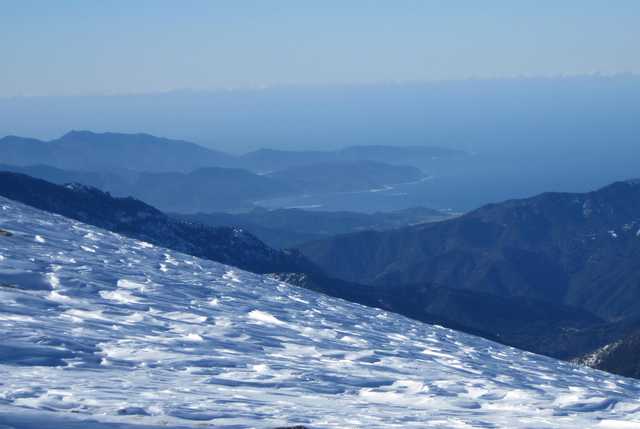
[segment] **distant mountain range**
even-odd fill
[[[199,168],[213,166],[231,166],[235,158],[227,154],[184,141],[167,139],[144,134],[95,133],[87,131],[71,131],[60,138],[46,142],[29,138],[10,136],[0,139],[1,156],[0,163],[23,166],[36,165],[47,165],[63,169],[86,171],[126,170],[152,172],[163,172],[170,171],[189,172]]]
[[[239,168],[263,173],[302,165],[367,161],[398,165],[423,166],[425,162],[441,159],[466,158],[467,154],[458,150],[425,146],[356,146],[334,151],[283,151],[263,149],[241,155],[234,155],[204,147],[187,141],[162,138],[147,134],[97,133],[86,131],[71,131],[57,139],[47,141],[15,136],[0,137],[0,163],[20,166],[47,165],[62,169],[84,171],[128,170],[142,172],[187,172],[206,167],[218,167]]]
[[[236,156],[215,151],[187,142],[160,138],[144,134],[93,133],[86,131],[73,131],[58,139],[46,142],[37,140],[11,136],[0,139],[0,169],[26,174],[60,184],[76,182],[102,189],[118,196],[134,196],[167,211],[187,213],[252,209],[257,201],[287,196],[326,194],[385,189],[388,185],[417,182],[426,177],[424,173],[415,166],[384,163],[367,158],[382,158],[387,150],[391,159],[406,161],[410,164],[419,158],[412,155],[417,152],[430,156],[462,156],[458,152],[435,148],[396,148],[374,147],[351,148],[338,152],[299,152],[292,162],[283,162],[277,170],[272,169],[271,151],[259,151],[242,156]],[[343,152],[351,155],[344,157],[334,155]],[[265,165],[270,165],[270,171],[261,171]]]
[[[420,171],[412,167],[394,166],[363,161],[343,164],[308,166],[304,169],[309,171],[309,178],[305,180],[302,171],[288,170],[272,175],[259,175],[243,169],[215,167],[201,168],[188,173],[174,172],[141,172],[118,170],[98,172],[65,170],[45,165],[19,166],[0,164],[0,171],[10,171],[43,179],[57,184],[80,183],[107,191],[117,196],[133,196],[166,211],[182,213],[210,212],[224,210],[250,209],[255,207],[259,200],[308,192],[324,193],[349,192],[384,186],[389,183],[406,182],[424,177]],[[328,170],[333,173],[325,175]]]
[[[583,194],[561,193],[547,193],[531,198],[488,205],[452,220],[383,232],[370,231],[340,236],[304,245],[300,250],[331,275],[342,279],[375,285],[435,283],[458,289],[493,294],[499,296],[518,296],[582,308],[607,320],[614,321],[640,315],[640,308],[636,304],[640,298],[640,222],[640,182],[628,181],[613,184],[597,191]]]
[[[32,166],[24,166],[0,165],[0,171],[8,171],[25,174],[58,184],[79,183],[101,189],[122,197],[132,196],[167,211],[190,213],[252,207],[252,202],[257,199],[285,195],[298,192],[296,188],[285,183],[265,176],[261,176],[242,169],[214,167],[201,168],[188,173],[174,172],[142,172],[115,170],[111,172],[91,172],[62,170],[54,167],[38,165]]]
[[[182,219],[213,226],[239,226],[250,231],[266,243],[273,247],[282,248],[294,247],[303,243],[329,237],[335,235],[366,230],[388,230],[405,226],[447,219],[455,215],[450,213],[426,208],[420,207],[390,212],[372,213],[311,211],[299,209],[285,209],[269,210],[262,208],[257,208],[249,212],[233,214],[229,213],[202,213],[187,215],[174,215]]]
[[[386,184],[418,180],[424,175],[414,167],[402,167],[363,161],[350,163],[326,165],[312,165],[299,169],[286,170],[270,175],[259,175],[243,169],[215,167],[201,168],[188,173],[174,172],[140,172],[120,170],[107,171],[71,171],[45,165],[19,166],[0,164],[0,171],[8,171],[25,174],[59,184],[76,182],[95,187],[118,196],[134,196],[163,210],[182,213],[209,212],[223,210],[251,209],[262,199],[313,192],[318,193],[351,192],[386,186]],[[309,177],[304,179],[304,171],[309,171]]]

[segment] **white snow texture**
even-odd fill
[[[0,239],[0,428],[146,428],[159,427],[266,428],[296,424],[319,428],[640,428],[640,382],[506,347],[490,341],[335,299],[213,262],[162,249],[0,198],[0,227],[14,234]]]

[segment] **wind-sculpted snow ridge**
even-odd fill
[[[423,324],[379,310],[352,304],[223,265],[159,248],[0,198],[0,228],[13,233],[0,239],[0,428],[106,428],[195,427],[232,428],[302,425],[311,428],[541,428],[640,427],[640,382],[520,351],[437,326]]]

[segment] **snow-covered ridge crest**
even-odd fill
[[[534,428],[640,427],[640,382],[527,353],[440,327],[423,324],[396,315],[338,300],[227,266],[159,248],[0,198],[0,228],[13,233],[0,239],[0,426],[35,428],[45,422],[52,427],[96,428],[135,427],[198,427],[235,428],[300,424],[313,428],[365,428],[388,427],[417,428]]]

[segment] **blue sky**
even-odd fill
[[[0,0],[0,54],[4,60],[0,73],[0,96],[29,95],[119,93],[275,85],[363,83],[543,75],[640,72],[640,1],[628,0],[500,1],[460,0],[316,1],[292,0],[246,1],[78,0],[56,1]]]

